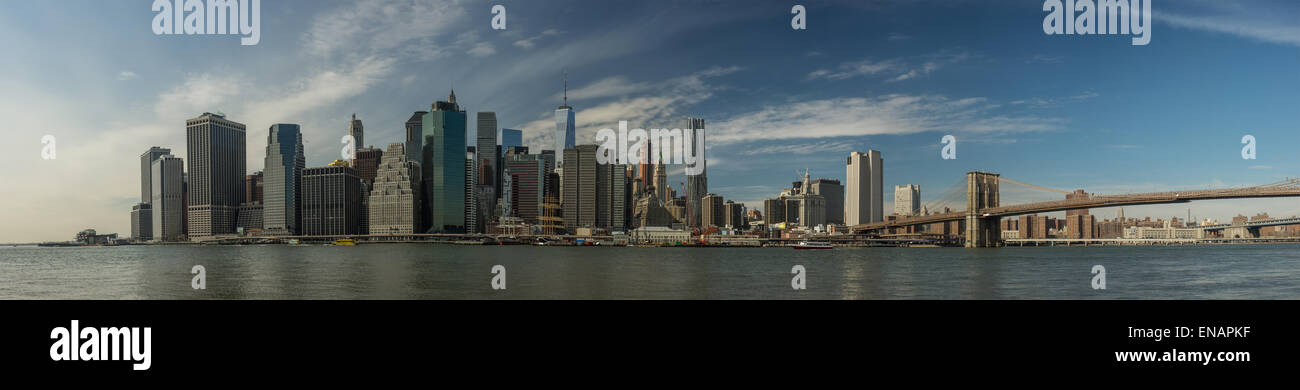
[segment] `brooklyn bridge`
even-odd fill
[[[962,197],[964,188],[965,209],[912,217],[904,217],[896,220],[857,225],[850,228],[855,234],[881,233],[902,228],[957,221],[964,221],[965,247],[994,247],[1000,245],[1001,235],[999,221],[1004,217],[1071,210],[1107,207],[1160,204],[1184,203],[1196,200],[1285,197],[1300,197],[1300,179],[1290,179],[1262,185],[1236,188],[1138,193],[1119,195],[1094,195],[1072,199],[1004,205],[1000,201],[1000,184],[1006,183],[1038,190],[1062,193],[1067,192],[1029,184],[1002,177],[998,174],[985,172],[969,172],[959,183],[950,189],[947,197]]]

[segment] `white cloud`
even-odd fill
[[[121,71],[117,76],[117,80],[122,81],[127,81],[137,79],[139,75],[132,71]]]
[[[823,99],[769,106],[754,112],[736,115],[711,127],[710,142],[725,143],[770,139],[788,139],[897,134],[910,134],[931,131],[993,133],[1048,131],[1058,129],[1062,123],[1060,119],[1028,116],[1009,116],[993,112],[999,105],[990,103],[983,97],[952,99],[935,95],[913,95],[894,94],[877,97]]]
[[[531,49],[535,47],[538,41],[546,37],[562,34],[559,30],[553,29],[548,29],[537,35],[516,41],[512,45],[525,49]]]
[[[1288,21],[1270,14],[1249,14],[1242,9],[1235,7],[1218,7],[1219,9],[1207,16],[1191,16],[1168,12],[1162,10],[1153,13],[1156,19],[1179,27],[1213,32],[1230,34],[1261,41],[1296,46],[1300,46],[1300,24],[1295,23],[1294,19]]]
[[[864,76],[890,76],[887,81],[894,82],[902,81],[927,75],[946,66],[967,60],[972,56],[965,52],[954,52],[943,51],[909,60],[902,58],[896,58],[880,61],[866,59],[858,61],[842,63],[833,69],[819,69],[808,74],[806,79],[811,80],[819,79],[836,80],[842,80]],[[912,61],[921,62],[916,65],[908,65]]]
[[[496,53],[496,51],[493,45],[487,42],[479,42],[466,52],[475,57],[482,57],[489,56]]]
[[[466,19],[467,13],[459,0],[420,0],[396,2],[381,0],[360,0],[348,6],[328,11],[316,17],[303,37],[303,46],[308,53],[322,57],[331,57],[339,54],[369,56],[383,52],[395,52],[418,58],[430,58],[439,54],[442,50],[434,39],[443,33],[452,30],[456,22]]]

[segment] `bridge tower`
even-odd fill
[[[988,208],[1000,207],[999,174],[973,171],[967,173],[967,194],[966,229],[966,248],[998,247],[1001,241],[1001,235],[999,223],[1000,217],[984,217],[982,210]]]

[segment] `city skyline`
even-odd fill
[[[156,36],[121,31],[152,14],[108,7],[79,25],[110,43],[113,53],[91,48],[89,64],[43,53],[47,69],[10,58],[0,79],[16,87],[0,93],[6,117],[16,119],[15,141],[2,145],[4,162],[17,170],[1,192],[32,207],[5,211],[5,219],[35,221],[32,226],[0,229],[0,240],[10,242],[57,240],[88,226],[107,232],[129,233],[128,211],[141,200],[138,154],[152,145],[172,149],[173,156],[188,157],[181,122],[204,112],[223,112],[249,128],[247,150],[263,150],[264,129],[275,123],[301,123],[309,168],[336,160],[351,114],[367,119],[370,145],[403,141],[401,122],[455,85],[468,112],[496,111],[500,127],[523,130],[523,143],[539,153],[555,133],[557,104],[573,105],[577,144],[590,143],[595,130],[625,119],[642,128],[673,126],[689,115],[709,121],[709,167],[714,172],[706,190],[757,210],[794,178],[765,175],[808,166],[814,178],[838,179],[844,155],[851,151],[881,150],[887,157],[883,187],[913,183],[929,189],[947,188],[967,171],[984,169],[1053,188],[1108,194],[1157,190],[1262,184],[1297,174],[1300,158],[1283,150],[1298,140],[1288,102],[1297,101],[1297,39],[1259,35],[1271,18],[1245,18],[1241,12],[1207,3],[1155,4],[1157,37],[1148,47],[1032,33],[1041,18],[1036,7],[1000,4],[985,7],[1002,28],[985,29],[977,40],[957,38],[973,22],[956,18],[969,4],[937,9],[888,3],[871,8],[835,3],[809,6],[814,18],[806,37],[791,35],[782,8],[712,6],[650,12],[671,21],[662,37],[633,28],[610,37],[595,37],[600,18],[630,18],[645,7],[574,3],[511,5],[511,27],[498,35],[475,17],[488,3],[432,2],[400,17],[378,11],[393,4],[323,2],[311,11],[267,3],[262,12],[268,21],[259,46],[244,48],[219,39]],[[65,44],[74,37],[58,33],[42,36],[20,15],[48,10],[51,4],[10,4],[18,10],[0,13],[0,39],[18,48]],[[1226,221],[1236,214],[1296,215],[1300,208],[1285,200],[1194,202],[1193,215]],[[734,58],[703,55],[691,64],[657,67],[627,65],[663,53],[696,53],[722,41],[736,46]],[[208,51],[213,49],[240,58],[182,70],[167,70],[162,59]],[[1182,216],[1187,205],[1130,207],[1130,215]],[[951,133],[959,140],[959,160],[940,161],[939,137]],[[46,133],[58,137],[58,159],[40,161],[37,141]],[[933,30],[881,19],[916,21],[927,16],[953,21],[951,28]],[[1238,154],[1243,133],[1260,139],[1258,160],[1242,160]],[[347,47],[326,38],[393,39],[372,48]],[[280,52],[301,59],[331,59],[309,69],[281,63]],[[443,27],[412,27],[401,20],[424,16],[447,22]],[[368,23],[374,31],[328,31],[330,23]],[[776,45],[784,58],[758,60],[757,44]],[[58,92],[55,74],[80,84],[76,94]],[[583,22],[538,27],[531,24],[557,15]],[[247,152],[247,174],[262,169],[264,155]],[[443,66],[448,74],[425,78],[413,68]],[[69,118],[70,106],[84,109],[93,122]],[[670,167],[668,183],[683,182],[680,167]],[[1101,77],[1100,64],[1122,69]],[[1217,58],[1204,58],[1201,46],[1214,48]],[[1184,86],[1178,80],[1205,80],[1203,86]],[[527,69],[491,63],[523,61]],[[239,71],[245,62],[267,71]],[[571,89],[565,93],[561,84],[566,69]],[[1014,41],[1014,51],[991,44]],[[89,196],[70,187],[93,188]],[[1004,87],[1010,75],[1024,78]],[[1244,27],[1223,32],[1233,21]]]

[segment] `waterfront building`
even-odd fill
[[[747,220],[745,217],[745,207],[743,203],[736,203],[733,201],[728,200],[724,205],[724,226],[735,229],[741,229],[748,225]]]
[[[715,194],[708,194],[701,198],[701,221],[700,228],[703,230],[713,227],[726,227],[725,220],[724,200],[722,196]]]
[[[421,232],[419,224],[419,210],[421,206],[419,192],[421,170],[418,163],[407,159],[403,143],[391,143],[377,170],[374,186],[370,191],[367,201],[370,235],[388,235],[409,234]]]
[[[350,235],[360,233],[361,183],[359,174],[347,161],[337,160],[328,166],[304,169],[302,173],[302,235],[311,236]]]
[[[596,227],[597,219],[597,169],[596,152],[598,147],[594,145],[580,145],[563,150],[563,171],[561,190],[563,197],[561,204],[563,208],[564,227],[571,232],[579,228],[589,228]]]
[[[260,232],[264,230],[264,205],[260,202],[245,202],[239,208],[239,213],[237,230],[241,230],[246,234],[252,232]]]
[[[151,242],[174,242],[184,240],[186,234],[185,225],[185,183],[184,162],[179,158],[169,155],[164,155],[155,160],[151,167],[151,227],[152,231]]]
[[[246,125],[226,119],[222,114],[204,113],[198,117],[187,120],[187,140],[189,184],[189,206],[188,217],[189,237],[193,239],[235,233],[237,210],[244,194],[244,178],[246,174]]]
[[[510,207],[508,209],[511,216],[517,217],[530,224],[537,224],[542,213],[543,196],[546,167],[546,161],[539,155],[527,155],[510,159],[505,162],[507,174],[502,178],[503,182],[509,181],[509,186],[503,185],[503,191],[502,202],[509,202]]]
[[[467,149],[466,138],[467,114],[456,102],[454,90],[446,101],[438,101],[432,104],[432,110],[422,116],[420,132],[422,178],[423,182],[421,190],[426,200],[421,210],[425,215],[421,218],[428,221],[427,233],[464,233],[466,229],[466,212],[473,203],[467,203],[466,192],[467,182],[472,182],[472,176],[466,176],[466,157]]]
[[[269,127],[263,176],[263,215],[262,222],[264,231],[269,234],[282,235],[295,235],[301,233],[302,191],[302,173],[305,168],[305,155],[301,130],[297,124],[276,124]]]
[[[866,224],[883,221],[883,160],[879,151],[870,150],[866,153],[852,152],[847,161],[847,170],[845,208],[845,225],[852,225]]]
[[[131,214],[131,236],[133,241],[138,242],[147,242],[151,240],[153,234],[151,228],[152,224],[151,203],[139,203],[133,206]]]
[[[708,194],[705,120],[701,118],[687,117],[683,136],[690,139],[689,143],[691,150],[684,152],[696,158],[695,165],[686,167],[688,171],[686,177],[686,189],[687,205],[689,210],[688,223],[691,227],[701,227],[702,198]],[[691,170],[695,170],[695,174],[691,174]]]
[[[141,187],[141,198],[140,203],[150,204],[152,200],[152,191],[150,187],[152,181],[150,176],[152,163],[162,156],[171,154],[170,148],[163,148],[154,146],[140,155],[141,171],[140,169]]]
[[[685,230],[681,230],[660,226],[645,226],[631,230],[629,235],[632,240],[637,243],[679,244],[687,243],[691,243],[691,233]]]
[[[501,185],[499,177],[500,173],[498,159],[498,124],[495,112],[478,112],[476,120],[476,180],[475,199],[480,221],[477,226],[479,232],[486,232],[486,227],[490,225]]]

